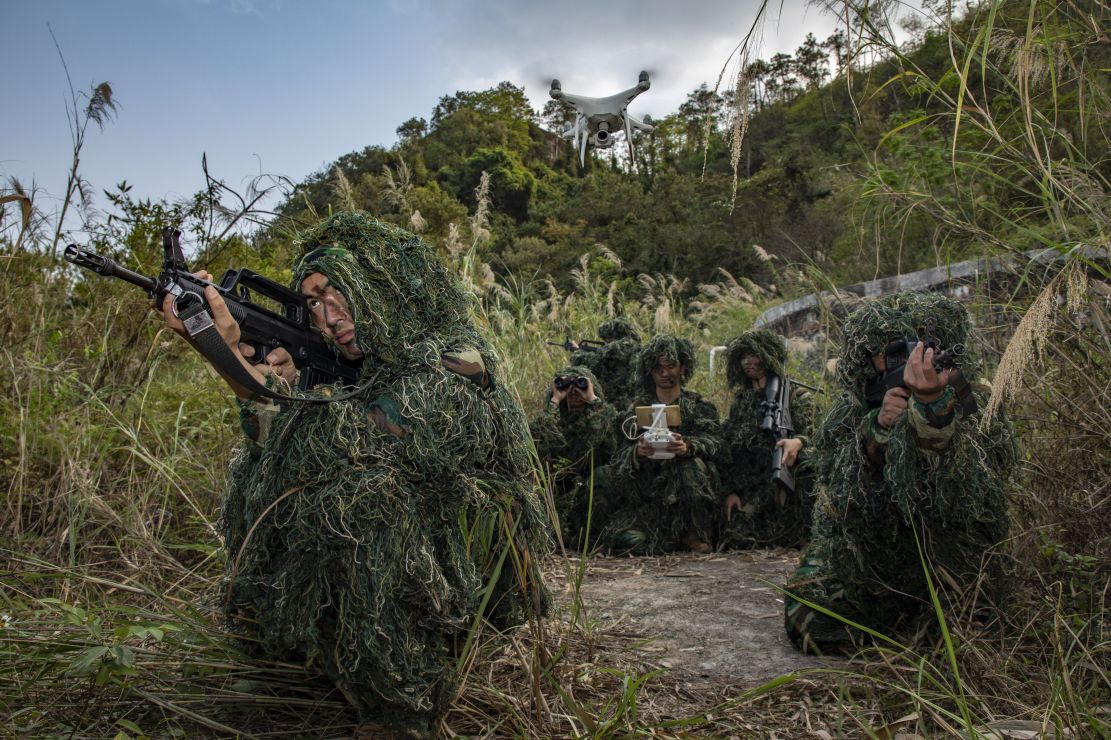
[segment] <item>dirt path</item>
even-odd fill
[[[683,554],[658,558],[593,558],[583,585],[583,601],[589,618],[605,631],[619,630],[647,641],[636,649],[645,660],[669,669],[674,679],[683,674],[692,681],[753,687],[791,671],[830,664],[803,655],[790,644],[783,629],[783,596],[772,584],[782,585],[798,560],[796,551],[735,552],[702,556]]]

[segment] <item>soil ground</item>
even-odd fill
[[[783,594],[778,590],[797,563],[798,552],[790,550],[760,550],[706,555],[679,554],[662,557],[592,557],[581,589],[587,619],[603,632],[641,639],[635,649],[645,661],[667,669],[671,680],[684,679],[690,684],[755,686],[792,671],[832,665],[828,659],[819,660],[798,652],[789,642],[783,628]]]

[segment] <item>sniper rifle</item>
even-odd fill
[[[794,437],[794,430],[790,410],[791,380],[780,378],[777,374],[769,372],[766,377],[765,400],[761,403],[764,414],[760,427],[761,430],[771,435],[777,441]],[[789,467],[783,464],[783,448],[776,446],[772,454],[772,481],[782,494],[793,494],[795,490],[795,481]]]

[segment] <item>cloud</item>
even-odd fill
[[[457,3],[436,21],[452,31],[442,33],[446,58],[455,59],[452,85],[457,89],[485,89],[504,79],[525,87],[535,109],[543,108],[552,77],[560,79],[565,91],[594,96],[607,95],[635,85],[639,71],[646,68],[652,76],[652,89],[632,104],[631,112],[661,116],[674,111],[702,82],[713,87],[721,71],[755,19],[759,1],[701,0],[697,3],[654,0],[599,3],[580,0],[546,3],[509,3],[492,0],[473,0]],[[763,37],[766,42],[759,55],[766,58],[779,51],[792,52],[805,39],[805,29],[822,38],[833,30],[836,20],[802,3],[769,6]]]

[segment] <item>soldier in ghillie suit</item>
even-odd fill
[[[606,343],[593,351],[578,350],[571,355],[571,364],[588,368],[606,391],[608,401],[618,410],[623,411],[640,392],[640,379],[634,370],[641,347],[640,337],[632,323],[622,317],[603,321],[598,330],[598,337]]]
[[[793,436],[778,440],[769,432],[761,429],[769,374],[787,383],[785,368],[787,357],[784,339],[766,329],[742,333],[728,344],[726,355],[728,384],[734,393],[728,417],[723,425],[723,444],[719,462],[724,513],[718,547],[726,549],[777,546],[798,547],[807,536],[812,508],[810,481],[800,466],[811,420],[811,399],[802,391],[793,388],[790,397],[790,415],[793,426]],[[783,464],[795,468],[795,491],[791,493],[772,482],[772,455],[777,446],[783,450]]]
[[[909,634],[928,619],[930,598],[919,550],[919,542],[933,581],[948,602],[949,593],[976,587],[988,549],[1005,538],[1009,525],[1005,495],[1017,461],[1013,434],[1007,422],[997,416],[985,427],[977,410],[967,415],[958,409],[953,370],[934,368],[934,351],[921,342],[908,356],[904,369],[904,387],[894,387],[870,404],[865,388],[888,369],[885,348],[894,340],[917,337],[924,330],[937,339],[940,349],[953,349],[970,341],[970,318],[960,303],[939,294],[905,293],[866,303],[846,319],[837,373],[844,390],[817,431],[811,453],[817,484],[811,541],[786,590],[785,625],[789,636],[800,649],[815,652],[848,648],[861,633],[852,631],[845,623],[804,604],[803,599],[884,634]],[[975,379],[976,360],[967,350],[960,362],[961,375]],[[998,560],[991,560],[984,580],[990,590],[1000,582]],[[986,396],[975,384],[969,388],[982,409]]]
[[[636,407],[662,403],[680,407],[681,425],[670,430],[677,435],[667,448],[676,455],[671,459],[651,460],[653,449],[642,439],[617,453],[613,460],[611,483],[614,503],[611,546],[614,550],[650,554],[686,549],[703,554],[711,549],[718,509],[717,474],[713,461],[721,450],[720,423],[715,405],[682,386],[690,378],[696,363],[692,344],[688,340],[668,335],[657,335],[640,352],[638,364],[641,392],[630,406],[627,415],[631,417]]]
[[[525,419],[498,375],[496,357],[470,321],[465,293],[423,242],[413,235],[360,214],[338,214],[309,229],[300,243],[304,255],[294,271],[294,286],[304,294],[316,325],[346,359],[362,362],[358,390],[347,399],[329,403],[289,403],[280,408],[240,395],[246,442],[233,464],[220,523],[228,555],[227,608],[232,621],[246,623],[267,656],[319,665],[355,707],[365,731],[428,736],[456,693],[455,652],[479,613],[485,584],[496,581],[487,617],[504,627],[544,610],[546,597],[533,560],[545,546],[546,518],[532,486]],[[236,351],[238,331],[218,296],[207,296],[227,346]],[[319,387],[318,397],[349,392]]]
[[[530,421],[530,427],[540,461],[546,468],[552,487],[556,512],[565,546],[576,550],[598,541],[607,521],[606,496],[604,492],[605,465],[616,449],[617,411],[605,399],[602,388],[590,370],[581,366],[570,366],[559,371],[548,388],[544,410]],[[588,514],[590,526],[589,538],[587,533]]]

